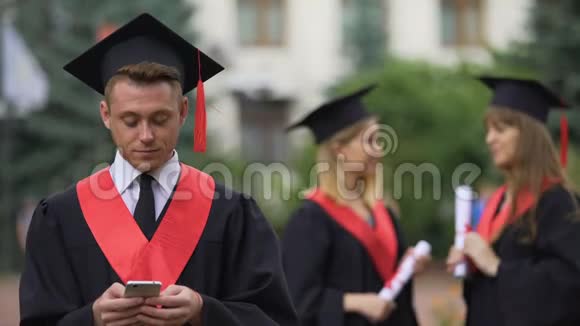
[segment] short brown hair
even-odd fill
[[[176,92],[181,95],[182,91],[180,80],[180,74],[176,68],[152,62],[142,62],[137,64],[132,64],[121,67],[111,79],[107,83],[105,89],[105,99],[108,105],[110,105],[110,97],[113,87],[118,81],[128,79],[135,83],[143,85],[161,82],[168,82]]]

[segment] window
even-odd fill
[[[353,59],[356,67],[362,67],[382,62],[385,57],[387,36],[386,35],[386,3],[382,0],[342,0],[342,48],[345,55]]]
[[[245,46],[281,46],[285,42],[286,0],[238,0],[238,24],[239,36],[241,44]]]
[[[289,101],[285,100],[257,100],[251,99],[245,96],[239,96],[238,98],[240,105],[241,144],[242,146],[241,150],[243,158],[248,161],[257,161],[266,163],[271,162],[278,162],[282,161],[286,158],[287,146],[286,136],[284,131],[288,121]]]
[[[443,45],[450,46],[478,46],[484,44],[483,25],[483,0],[441,0],[441,38]]]

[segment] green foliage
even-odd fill
[[[463,183],[474,184],[476,189],[484,183],[496,183],[501,181],[499,173],[490,163],[484,139],[484,129],[483,118],[491,93],[473,77],[481,74],[506,75],[523,78],[537,77],[536,71],[530,66],[517,64],[513,55],[497,54],[498,62],[492,66],[461,65],[452,68],[388,58],[382,67],[364,72],[346,80],[332,91],[342,93],[376,82],[380,86],[365,98],[366,104],[379,118],[381,123],[394,129],[396,137],[390,132],[386,132],[385,144],[397,149],[385,156],[385,186],[393,195],[400,206],[402,223],[410,243],[425,239],[431,242],[436,256],[444,256],[453,237],[453,207],[454,193],[452,188],[458,184],[455,177]],[[466,169],[472,171],[478,176],[475,180],[467,178]],[[570,157],[570,166],[574,165],[577,155],[572,151]],[[572,168],[571,175],[575,177],[580,173]],[[512,54],[522,50],[514,48]]]
[[[2,121],[2,125],[9,124],[13,135],[9,159],[2,160],[2,169],[10,171],[10,197],[0,194],[4,199],[1,213],[2,221],[0,229],[4,231],[0,245],[3,248],[0,269],[11,268],[16,260],[13,217],[20,207],[23,197],[30,196],[40,198],[64,189],[79,179],[90,174],[97,168],[113,159],[114,148],[108,132],[102,125],[99,115],[99,95],[61,69],[67,62],[83,52],[96,42],[97,29],[105,24],[119,26],[143,12],[150,12],[188,39],[192,39],[190,20],[193,10],[186,0],[171,1],[171,5],[155,0],[126,1],[106,0],[95,1],[83,0],[51,0],[47,1],[14,1],[14,23],[46,73],[50,82],[50,98],[45,108],[28,116],[26,120]],[[193,124],[190,118],[182,138],[186,148],[190,149]]]
[[[306,151],[307,155],[301,150],[301,160],[287,164],[283,162],[264,163],[258,162],[248,162],[234,158],[229,158],[217,156],[209,156],[203,161],[199,160],[193,166],[213,176],[215,180],[237,191],[247,195],[251,195],[258,204],[265,216],[271,223],[276,232],[281,235],[290,215],[301,203],[303,191],[311,187],[307,171],[314,167],[313,154],[314,147],[310,146]]]
[[[497,56],[498,62],[503,65],[507,65],[517,69],[530,69],[536,72],[536,76],[560,94],[566,102],[575,108],[568,114],[570,121],[570,140],[575,143],[580,143],[580,113],[578,109],[580,105],[580,63],[577,58],[580,54],[580,22],[578,18],[580,14],[580,2],[572,0],[559,0],[557,1],[536,1],[532,8],[529,29],[532,35],[529,40],[514,45],[510,51]],[[555,137],[559,131],[558,116],[553,114],[549,125]]]
[[[480,173],[486,173],[491,177],[484,139],[483,117],[489,96],[487,89],[473,79],[473,75],[481,72],[483,67],[463,66],[456,68],[441,67],[424,63],[389,59],[382,68],[360,74],[340,85],[335,91],[342,93],[378,81],[378,87],[364,99],[371,111],[379,117],[380,123],[390,127],[396,133],[386,132],[385,144],[393,149],[384,157],[385,171],[385,187],[390,191],[400,207],[402,223],[410,244],[422,239],[428,240],[433,244],[436,255],[441,256],[446,253],[453,236],[453,177],[468,183],[481,180]],[[467,175],[461,172],[468,163],[467,169],[473,172],[476,179],[466,179]]]
[[[126,1],[121,4],[114,0],[89,1],[67,0],[54,0],[50,1],[24,1],[17,8],[16,24],[49,77],[51,88],[50,98],[45,110],[40,111],[29,116],[19,132],[27,140],[19,145],[15,154],[16,160],[13,164],[14,180],[18,185],[19,195],[28,194],[43,196],[55,190],[61,190],[78,179],[91,173],[98,164],[112,161],[114,148],[107,130],[103,127],[98,114],[99,96],[81,82],[72,77],[62,69],[63,65],[84,51],[96,41],[97,30],[107,23],[118,27],[143,12],[151,12],[162,21],[189,39],[193,36],[188,24],[193,10],[184,0],[174,1],[171,6],[154,0],[138,1]],[[191,135],[191,128],[183,132]]]

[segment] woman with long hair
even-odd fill
[[[393,276],[399,262],[408,251],[394,212],[384,204],[382,179],[377,173],[380,163],[381,150],[377,136],[378,125],[376,118],[369,114],[361,100],[373,87],[368,87],[354,93],[334,100],[321,106],[301,121],[290,127],[307,126],[315,135],[317,146],[317,172],[318,186],[309,192],[301,207],[291,217],[283,238],[283,261],[289,287],[302,324],[308,326],[416,325],[411,284],[406,285],[395,301],[384,300],[377,295],[385,283]],[[418,261],[418,269],[422,269],[428,258]]]
[[[451,271],[457,263],[467,258],[472,270],[464,283],[464,295],[467,306],[467,326],[580,325],[580,224],[578,220],[578,199],[559,161],[557,152],[546,126],[547,117],[551,108],[565,106],[553,93],[536,81],[500,78],[482,77],[481,81],[493,90],[493,98],[485,116],[486,140],[495,166],[503,173],[505,183],[488,200],[476,230],[467,234],[463,251],[452,247],[448,259],[448,266]]]

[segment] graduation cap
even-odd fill
[[[352,93],[332,100],[320,106],[301,120],[293,124],[286,128],[287,132],[302,126],[310,128],[315,136],[316,144],[320,144],[332,136],[339,131],[371,116],[362,102],[363,97],[377,86],[373,84],[356,91]]]
[[[64,66],[65,70],[99,93],[103,95],[107,83],[123,66],[145,62],[152,62],[175,68],[180,73],[180,81],[184,95],[197,87],[197,98],[195,118],[194,145],[194,150],[204,152],[206,147],[206,126],[205,97],[203,83],[224,69],[223,67],[155,18],[145,12],[123,26]]]
[[[546,124],[550,110],[556,108],[566,109],[568,106],[564,101],[548,88],[536,80],[526,79],[505,78],[485,76],[482,76],[478,79],[493,91],[493,96],[490,104],[511,109],[526,114],[540,122]],[[565,114],[561,115],[561,163],[565,167],[567,163],[568,127],[568,122]]]

